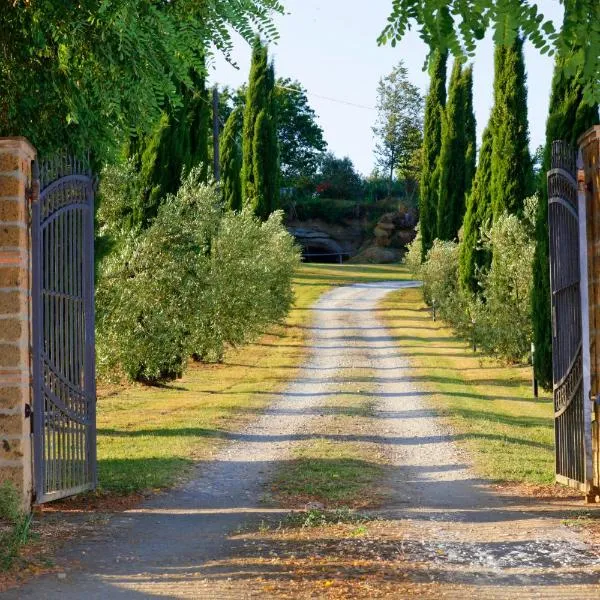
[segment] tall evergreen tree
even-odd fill
[[[437,167],[441,149],[442,123],[446,100],[446,75],[447,53],[436,51],[431,64],[429,90],[425,105],[424,132],[422,155],[422,164],[420,184],[420,200],[419,204],[420,220],[420,227],[422,242],[422,260],[424,260],[428,251],[432,245],[437,233],[437,210],[439,194],[439,184]]]
[[[210,106],[207,99],[204,77],[194,73],[190,76],[195,88],[183,90],[181,94],[181,106],[164,113],[151,135],[130,147],[130,155],[137,155],[141,173],[142,187],[142,200],[134,218],[135,224],[146,227],[156,215],[160,204],[166,195],[176,193],[180,186],[182,173],[190,170],[193,166],[203,165],[203,179],[208,180],[208,157]]]
[[[492,218],[491,191],[491,169],[493,136],[490,122],[483,134],[482,144],[479,155],[479,160],[471,191],[467,199],[467,207],[463,227],[463,238],[461,243],[459,259],[459,280],[462,290],[469,295],[478,293],[477,276],[478,269],[482,269],[489,266],[491,261],[489,254],[480,244],[480,229],[483,224],[491,222]]]
[[[465,210],[465,161],[466,151],[465,126],[465,108],[462,63],[462,59],[455,59],[450,81],[447,104],[442,127],[442,147],[438,166],[439,172],[439,196],[437,210],[437,238],[444,240],[450,240],[455,238],[461,225]]]
[[[221,142],[220,160],[222,184],[225,206],[232,210],[240,210],[242,206],[241,171],[242,165],[242,154],[240,145],[243,122],[243,115],[241,109],[235,108],[227,120],[223,132]]]
[[[492,203],[494,219],[506,211],[515,214],[522,213],[525,198],[533,192],[532,162],[529,150],[529,135],[528,130],[526,78],[523,54],[523,40],[518,37],[510,47],[498,45],[495,52],[494,113],[495,123],[492,154]]]
[[[471,65],[463,71],[462,81],[464,108],[465,138],[465,192],[467,195],[470,193],[476,169],[476,156],[477,152],[476,145],[476,121],[473,106],[473,69]]]
[[[549,266],[548,210],[547,185],[546,172],[550,169],[551,153],[551,145],[554,140],[564,140],[574,146],[579,136],[598,121],[598,105],[590,106],[582,103],[584,86],[579,73],[567,78],[563,73],[561,63],[563,59],[558,57],[553,79],[548,118],[546,125],[546,141],[539,184],[539,200],[536,217],[536,249],[534,259],[532,301],[533,340],[535,345],[534,366],[536,377],[541,385],[547,389],[552,388],[552,344]]]
[[[204,77],[195,79],[196,85],[190,99],[188,110],[189,142],[189,154],[187,163],[185,166],[188,171],[192,167],[201,165],[202,169],[201,174],[202,181],[208,181],[211,176],[211,163],[209,157],[209,151],[212,137],[210,123],[212,114],[211,111],[211,103],[209,94]]]
[[[253,52],[250,76],[247,90],[243,129],[242,193],[244,202],[252,206],[258,216],[265,218],[278,206],[278,151],[274,95],[275,78],[273,64],[269,65],[267,48],[257,40]]]
[[[243,122],[243,139],[242,143],[243,155],[242,180],[242,191],[244,202],[251,203],[256,191],[254,175],[254,154],[253,147],[256,122],[259,114],[265,108],[267,101],[267,77],[268,63],[267,48],[257,40],[253,49],[251,67],[248,86],[246,92],[246,99]]]
[[[265,179],[266,183],[265,192],[269,209],[269,214],[280,207],[280,155],[278,137],[278,119],[277,104],[275,94],[275,82],[276,82],[274,65],[271,61],[268,71],[268,93],[266,132],[267,148],[265,169],[266,173]]]

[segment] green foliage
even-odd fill
[[[404,262],[413,276],[416,278],[420,278],[420,271],[422,262],[422,247],[423,243],[421,229],[421,223],[419,222],[416,226],[416,235],[413,241],[407,245],[407,251],[404,257]]]
[[[141,192],[142,188],[142,179],[133,158],[123,162],[106,166],[100,174],[100,183],[98,193],[98,201],[97,220],[99,228],[96,244],[96,254],[100,253],[100,259],[122,238],[130,232],[139,228],[145,211],[144,196]]]
[[[303,188],[306,183],[314,178],[327,145],[323,137],[323,132],[317,121],[316,114],[309,104],[306,91],[298,81],[287,78],[278,78],[273,93],[273,109],[276,116],[276,131],[278,143],[281,183],[285,187]],[[226,104],[220,108],[220,115],[228,116],[235,107],[245,112],[248,87],[244,85],[233,92],[225,89],[220,98]]]
[[[297,80],[279,78],[276,83],[274,93],[274,99],[277,118],[277,137],[279,145],[280,159],[280,168],[282,181],[285,186],[294,186],[302,178],[313,177],[318,168],[321,154],[328,148],[323,136],[323,131],[317,121],[316,114],[309,104],[306,91]]]
[[[472,184],[476,169],[477,141],[476,138],[476,121],[473,106],[473,68],[470,66],[463,71],[462,78],[464,109],[465,147],[465,194],[470,194]]]
[[[340,158],[331,153],[326,153],[322,159],[320,173],[318,180],[317,191],[320,195],[337,199],[357,199],[363,194],[363,182],[361,177],[355,170],[353,163],[348,157]]]
[[[482,226],[488,226],[492,219],[491,196],[491,168],[493,135],[489,124],[484,132],[477,170],[474,179],[472,189],[467,199],[467,207],[463,227],[463,233],[460,250],[459,280],[462,292],[467,296],[480,293],[480,289],[478,283],[479,273],[490,266],[491,258],[488,250],[481,244],[480,233]]]
[[[181,176],[192,168],[198,166],[201,180],[207,182],[209,174],[209,134],[210,104],[204,79],[194,77],[195,89],[183,91],[181,106],[167,114],[163,114],[154,132],[135,147],[129,149],[139,157],[141,173],[142,200],[140,204],[142,208],[137,221],[141,227],[147,227],[156,216],[160,204],[167,194],[175,194],[181,184]]]
[[[275,82],[273,65],[269,65],[267,48],[256,39],[253,51],[251,68],[244,112],[243,139],[242,191],[244,202],[255,210],[256,214],[264,218],[278,207],[279,199],[278,167],[279,156],[276,132],[276,119],[274,97],[274,86]]]
[[[99,373],[124,375],[131,379],[152,383],[181,376],[191,354],[210,361],[220,359],[226,344],[236,344],[253,338],[271,322],[285,315],[291,303],[291,279],[299,258],[291,238],[281,224],[281,216],[278,212],[262,225],[248,212],[224,214],[218,191],[202,183],[200,168],[194,168],[184,181],[176,196],[170,195],[160,207],[152,225],[137,235],[132,231],[122,238],[117,249],[102,262],[97,293],[97,352]]]
[[[600,21],[600,4],[595,0],[563,0],[567,15],[559,32],[555,30],[553,23],[540,12],[538,3],[526,0],[508,2],[504,0],[474,0],[468,3],[461,0],[450,0],[446,3],[435,0],[394,0],[388,22],[379,39],[380,45],[390,42],[393,46],[404,37],[408,29],[416,23],[421,38],[433,49],[450,50],[457,56],[474,54],[477,41],[483,39],[488,28],[494,28],[494,43],[510,46],[518,36],[522,35],[544,54],[557,52],[567,57],[560,67],[561,74],[569,78],[580,72],[584,101],[591,106],[600,100],[600,31],[597,26]],[[582,48],[579,52],[568,53],[574,47]]]
[[[200,75],[207,48],[216,48],[228,55],[233,47],[232,30],[248,40],[254,39],[257,29],[270,40],[277,36],[271,18],[273,12],[284,12],[278,0],[245,0],[241,3],[180,1],[176,2],[149,2],[145,0],[102,2],[83,0],[74,8],[72,3],[49,0],[29,1],[4,2],[0,18],[0,135],[26,135],[43,155],[63,148],[67,140],[74,152],[92,148],[96,158],[106,158],[133,133],[147,135],[153,130],[165,107],[175,108],[181,105],[181,89],[193,89],[192,73]]]
[[[371,175],[364,179],[363,184],[363,191],[364,197],[367,202],[374,202],[386,200],[401,199],[406,203],[416,207],[418,202],[412,197],[408,197],[406,181],[399,179],[394,180],[390,190],[388,180],[380,175],[376,170]]]
[[[457,295],[458,249],[458,244],[453,241],[444,241],[436,239],[427,254],[427,258],[419,270],[419,274],[423,281],[423,288],[424,296],[428,304],[435,302],[436,307],[441,310],[443,315],[450,298]]]
[[[20,505],[20,497],[14,485],[10,481],[5,481],[0,484],[0,532],[0,570],[6,570],[10,568],[14,561],[18,557],[21,547],[28,541],[32,519],[30,515],[23,512]]]
[[[254,196],[252,201],[252,205],[256,215],[262,218],[266,218],[270,212],[270,203],[266,193],[268,189],[266,165],[269,150],[268,146],[269,142],[269,117],[264,109],[258,115],[255,124],[252,152],[253,153],[254,187]]]
[[[579,136],[598,121],[598,104],[591,106],[584,104],[584,84],[579,72],[570,77],[565,77],[561,59],[558,59],[553,79],[548,118],[546,125],[546,138],[539,180],[539,200],[536,219],[536,245],[533,274],[532,299],[533,338],[535,346],[534,365],[536,377],[543,388],[552,389],[552,343],[550,294],[547,185],[546,172],[550,169],[551,147],[552,141],[562,139],[574,146]]]
[[[485,242],[493,256],[491,268],[482,275],[481,286],[484,291],[484,302],[479,305],[477,323],[479,343],[483,349],[505,359],[512,361],[521,361],[529,354],[531,339],[531,287],[533,260],[535,245],[531,234],[534,226],[533,219],[536,211],[537,195],[526,200],[529,205],[526,215],[533,220],[520,219],[514,214],[504,214],[495,219],[491,228],[482,232]]]
[[[401,60],[388,76],[381,78],[378,85],[377,116],[376,124],[372,129],[377,141],[375,149],[376,162],[388,179],[388,195],[391,195],[394,173],[405,180],[418,181],[420,166],[415,159],[422,146],[423,132],[423,99],[417,87],[408,80],[408,71]]]
[[[526,78],[523,54],[523,40],[518,37],[510,47],[497,46],[495,53],[495,67],[493,125],[492,174],[491,186],[493,215],[496,219],[506,211],[513,214],[522,214],[524,199],[532,193],[533,181],[532,163],[529,151]]]
[[[258,220],[248,208],[239,213],[227,213],[222,219],[218,233],[213,242],[211,254],[211,319],[202,318],[203,327],[197,328],[199,334],[194,342],[194,352],[202,357],[221,358],[224,346],[245,344],[259,336],[270,324],[281,321],[287,314],[293,303],[292,279],[299,264],[299,253],[294,241],[283,225],[283,212],[275,211],[264,221]]]
[[[462,62],[458,58],[454,64],[449,87],[448,101],[442,125],[442,146],[438,165],[439,175],[439,196],[437,210],[437,238],[444,240],[455,239],[461,226],[465,210],[465,202],[466,182],[465,178],[467,145],[465,135],[465,90],[463,84]]]
[[[432,60],[430,72],[430,86],[425,105],[424,134],[423,142],[419,208],[420,216],[420,227],[422,239],[421,260],[425,259],[427,253],[433,243],[437,230],[437,209],[439,197],[439,183],[437,167],[441,150],[442,126],[446,96],[446,73],[447,53],[436,51]]]
[[[476,285],[480,295],[474,295],[471,288],[463,286],[460,273],[463,256],[462,246],[453,241],[441,241],[436,239],[424,262],[419,267],[417,259],[418,250],[416,242],[410,247],[408,259],[411,267],[423,281],[423,291],[425,299],[429,304],[435,303],[437,313],[455,329],[460,336],[474,341],[487,352],[510,361],[520,361],[526,357],[531,339],[531,312],[530,293],[534,247],[533,235],[537,196],[526,199],[523,218],[505,213],[492,222],[488,219],[477,234],[481,239],[480,246],[493,260],[489,269],[476,271]],[[472,192],[476,194],[478,179]]]
[[[222,186],[225,206],[231,210],[240,210],[242,206],[241,173],[242,163],[242,155],[240,143],[243,124],[243,116],[241,108],[235,108],[226,121],[221,140],[220,159]]]
[[[303,528],[322,527],[329,525],[352,524],[363,525],[377,518],[369,514],[358,512],[345,507],[330,510],[310,509],[311,510],[290,513],[280,525],[286,528],[292,528],[299,527]]]

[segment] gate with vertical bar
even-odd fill
[[[94,488],[96,484],[96,466],[94,304],[94,188],[91,171],[86,163],[68,155],[34,164],[34,177],[38,177],[40,193],[32,201],[32,323],[34,470],[36,503],[42,503],[71,495]]]
[[[552,167],[548,174],[548,218],[550,249],[550,271],[552,302],[554,417],[555,427],[556,480],[581,490],[586,490],[586,461],[589,450],[586,446],[585,391],[589,377],[584,379],[584,365],[590,362],[586,358],[586,351],[589,357],[589,345],[584,338],[583,320],[587,315],[587,270],[585,235],[585,207],[579,206],[576,172],[576,151],[561,140],[552,144]]]

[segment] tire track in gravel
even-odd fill
[[[296,446],[323,429],[321,407],[332,394],[340,393],[340,381],[354,369],[371,369],[377,387],[367,392],[377,399],[373,430],[369,440],[388,456],[395,501],[384,516],[402,524],[402,560],[407,562],[408,574],[416,583],[435,579],[452,595],[452,590],[475,589],[480,597],[528,597],[543,592],[543,597],[567,587],[578,594],[565,597],[597,597],[599,569],[597,556],[544,507],[519,507],[496,495],[472,475],[467,459],[457,452],[450,433],[444,430],[418,390],[404,377],[409,366],[374,313],[379,301],[392,290],[417,285],[414,281],[342,286],[324,294],[314,307],[309,357],[296,378],[260,418],[239,434],[231,435],[231,442],[209,462],[199,465],[195,478],[180,488],[156,497],[137,509],[114,517],[98,539],[84,541],[65,551],[60,562],[68,566],[64,580],[48,575],[4,596],[8,598],[80,599],[119,598],[235,598],[256,597],[243,581],[214,581],[210,564],[238,553],[240,543],[227,536],[244,522],[263,518],[271,512],[260,504],[265,484],[272,480],[278,465],[292,456]],[[338,439],[353,439],[355,431]]]

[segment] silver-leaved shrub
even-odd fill
[[[248,342],[286,315],[292,303],[292,278],[299,261],[298,251],[282,223],[281,214],[275,213],[263,224],[249,212],[229,213],[224,211],[218,189],[200,182],[200,170],[191,170],[177,194],[166,199],[151,226],[143,231],[130,233],[119,240],[117,247],[101,262],[97,291],[97,353],[98,371],[101,376],[125,376],[130,379],[151,383],[176,378],[182,374],[191,355],[205,360],[220,360],[226,346]]]

